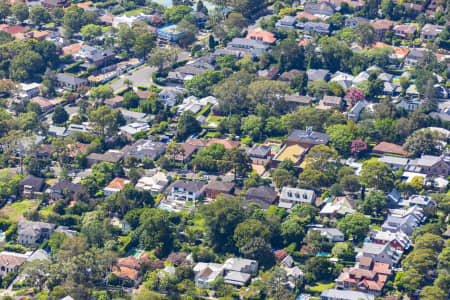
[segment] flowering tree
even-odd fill
[[[350,149],[351,153],[356,157],[362,152],[366,150],[367,150],[367,145],[363,140],[359,139],[358,140],[354,140],[351,144]]]
[[[358,89],[352,88],[346,95],[346,99],[349,100],[352,105],[354,105],[359,101],[365,99],[364,93]]]

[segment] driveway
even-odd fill
[[[133,70],[123,75],[121,75],[119,79],[112,82],[108,85],[113,89],[114,93],[116,93],[126,88],[124,81],[126,79],[130,79],[133,83],[134,87],[140,86],[144,86],[146,87],[150,86],[152,74],[156,71],[156,67],[145,66],[137,70]]]

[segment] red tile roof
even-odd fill
[[[27,26],[23,26],[16,25],[12,26],[9,26],[2,29],[1,30],[6,32],[10,34],[11,35],[15,35],[15,34],[24,32],[30,29],[31,28]]]
[[[271,44],[275,42],[278,39],[276,39],[274,34],[270,32],[263,30],[256,30],[252,32],[247,33],[246,39],[257,40],[262,40],[263,42]]]
[[[128,179],[116,177],[110,182],[106,188],[109,188],[122,190],[125,186],[126,184],[130,182]]]
[[[373,148],[373,152],[382,153],[382,154],[385,153],[395,154],[405,156],[407,155],[407,153],[402,147],[402,146],[396,144],[385,142],[381,142]]]

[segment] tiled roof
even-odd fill
[[[231,149],[235,147],[239,147],[240,146],[240,142],[238,141],[232,141],[223,139],[213,138],[208,141],[207,146],[209,146],[214,143],[216,143],[224,145],[227,150]]]
[[[246,39],[258,40],[262,40],[263,42],[271,44],[275,42],[278,39],[276,39],[274,34],[268,31],[262,30],[256,30],[252,32],[247,33]]]
[[[405,156],[408,154],[407,153],[403,148],[402,146],[396,144],[385,142],[381,142],[373,148],[374,153],[375,152],[388,153],[401,155]]]
[[[110,182],[106,188],[113,189],[117,189],[122,190],[125,186],[126,184],[130,182],[128,179],[116,177]]]

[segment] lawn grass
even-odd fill
[[[307,288],[307,292],[312,293],[320,293],[324,291],[325,290],[333,288],[335,284],[334,282],[325,283],[323,282],[318,282],[315,286],[311,286],[308,290]]]
[[[376,230],[381,231],[381,226],[373,224],[370,226],[371,231],[372,230]]]
[[[135,16],[139,14],[144,12],[143,9],[136,9],[134,10],[126,11],[124,14],[128,16]]]
[[[17,202],[13,203],[9,205],[7,205],[0,210],[0,216],[9,218],[9,220],[15,221],[19,221],[24,220],[24,213],[33,211],[34,210],[38,207],[40,202],[37,200],[23,200],[25,201]]]
[[[51,206],[46,206],[48,207],[42,206],[41,207],[39,211],[40,214],[44,216],[48,216],[48,215],[53,213],[53,205]]]
[[[223,118],[224,117],[218,116],[209,116],[211,117],[207,118],[207,121],[210,122],[214,123],[219,124]]]

